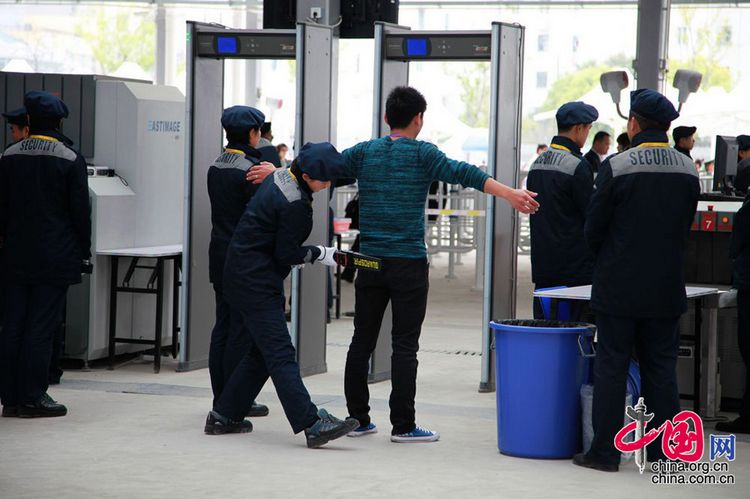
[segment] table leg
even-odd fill
[[[114,368],[115,352],[116,323],[117,315],[117,293],[119,256],[112,256],[110,259],[111,270],[110,281],[110,292],[109,315],[109,365],[108,369],[111,370]]]
[[[164,285],[163,272],[163,258],[157,258],[156,265],[157,280],[156,299],[156,313],[155,336],[155,347],[154,370],[155,373],[159,373],[160,369],[161,359],[162,335],[162,322],[163,300],[163,289]]]
[[[694,346],[693,352],[694,358],[694,365],[693,392],[694,396],[693,401],[693,406],[694,412],[699,413],[701,405],[701,396],[700,392],[701,380],[701,355],[702,337],[701,333],[703,321],[702,319],[703,305],[703,299],[698,297],[695,301]]]
[[[336,319],[340,319],[341,311],[341,265],[336,264],[336,304],[335,315]],[[337,234],[336,237],[337,250],[341,252],[341,244],[342,240],[341,235]]]
[[[172,319],[172,355],[175,360],[177,358],[178,350],[179,315],[179,298],[180,294],[179,285],[179,275],[181,267],[179,260],[180,256],[178,255],[173,258],[173,280],[172,284],[173,290]]]
[[[700,415],[706,419],[716,419],[717,401],[717,395],[716,391],[717,383],[718,349],[718,296],[710,296],[703,299],[703,306],[704,330],[702,335],[701,350],[701,400]]]

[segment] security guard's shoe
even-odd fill
[[[248,433],[252,431],[253,427],[252,423],[247,420],[235,421],[221,415],[214,411],[210,411],[207,417],[204,429],[205,434],[210,435],[218,435],[230,433]]]
[[[265,405],[261,404],[253,403],[250,408],[248,412],[247,417],[266,417],[269,413],[269,408]]]
[[[715,428],[718,431],[730,433],[750,433],[750,417],[745,417],[741,416],[732,421],[725,422],[721,422],[717,423]]]
[[[2,407],[2,417],[17,417],[18,415],[18,406],[7,406],[7,405]]]
[[[56,417],[65,416],[67,413],[67,408],[63,405],[58,403],[45,392],[34,404],[23,404],[18,407],[18,418]]]
[[[348,418],[343,421],[329,414],[326,410],[321,408],[318,412],[318,421],[310,427],[305,430],[307,445],[310,448],[316,448],[321,446],[330,441],[344,436],[359,426],[359,421],[353,418]]]
[[[619,471],[619,464],[608,464],[597,462],[589,458],[583,453],[579,453],[574,456],[573,460],[573,464],[583,467],[599,471],[610,472],[615,472]]]

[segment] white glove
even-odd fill
[[[337,264],[334,258],[334,255],[336,251],[336,248],[332,247],[316,246],[320,250],[320,254],[317,260],[321,262],[325,265],[333,267],[337,265]]]

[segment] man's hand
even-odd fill
[[[336,251],[336,248],[332,247],[316,246],[320,251],[320,256],[318,256],[317,260],[328,266],[333,266],[331,267],[338,265],[334,258],[334,255]]]
[[[254,184],[259,184],[263,182],[267,176],[273,173],[277,169],[273,164],[264,161],[257,165],[249,169],[246,174],[246,180]]]
[[[540,206],[538,202],[533,198],[537,196],[537,193],[522,189],[512,189],[506,198],[513,208],[522,213],[527,214],[533,214],[537,212]]]

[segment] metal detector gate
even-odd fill
[[[491,108],[490,115],[488,173],[500,182],[510,186],[517,186],[519,174],[521,137],[521,107],[524,39],[524,28],[519,25],[495,22],[489,31],[412,31],[407,27],[381,23],[375,24],[375,69],[373,137],[381,137],[389,131],[384,119],[386,96],[396,86],[408,84],[409,61],[491,61]],[[492,339],[488,325],[492,318],[515,318],[516,299],[517,215],[508,204],[488,196],[486,215],[484,298],[483,306],[482,367],[479,391],[490,391],[494,389]],[[391,336],[389,306],[371,362],[370,382],[379,381],[390,377]]]
[[[189,21],[187,25],[187,66],[186,117],[186,194],[182,312],[182,325],[180,341],[179,371],[206,367],[211,333],[215,317],[215,296],[208,277],[208,249],[211,228],[210,207],[206,184],[207,169],[222,149],[223,135],[220,120],[223,109],[224,77],[224,59],[267,60],[297,60],[297,96],[295,147],[298,152],[305,142],[335,141],[336,47],[331,27],[300,22],[295,30],[238,30]],[[327,268],[321,265],[308,266],[301,271],[294,271],[292,277],[292,319],[291,334],[303,376],[326,372]],[[307,244],[329,245],[328,193],[324,191],[314,195],[313,229]]]

